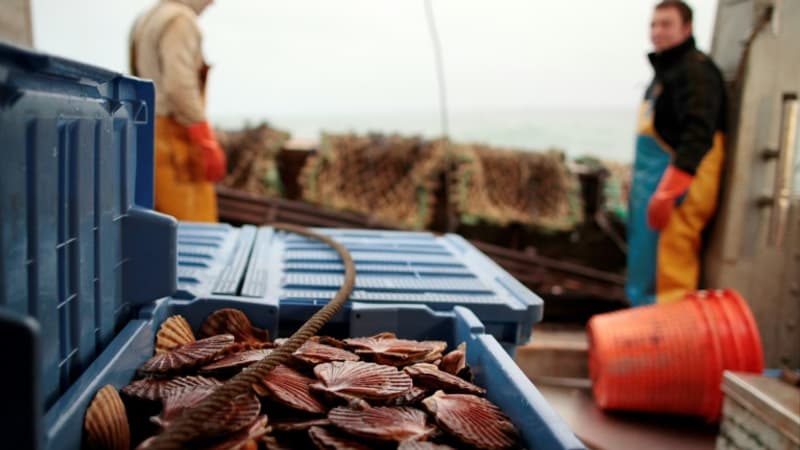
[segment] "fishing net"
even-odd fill
[[[478,144],[453,146],[456,162],[454,174],[451,179],[450,199],[454,202],[462,223],[472,225],[482,222],[503,226],[513,223],[535,227],[547,231],[559,231],[570,230],[583,220],[583,209],[579,183],[576,176],[569,171],[563,153],[559,151],[535,152],[501,149]]]
[[[282,197],[284,189],[277,163],[277,156],[284,144],[289,138],[289,133],[271,127],[265,123],[255,126],[246,126],[240,130],[217,130],[217,135],[221,145],[226,152],[228,160],[228,174],[221,183],[224,186],[263,196],[274,197]]]
[[[384,221],[408,228],[423,229],[431,224],[435,207],[435,192],[440,183],[440,176],[444,168],[444,142],[424,140],[418,137],[405,137],[397,135],[372,134],[365,136],[350,134],[336,135],[323,133],[318,153],[307,160],[298,181],[302,187],[304,200],[333,210],[348,211],[372,216]]]

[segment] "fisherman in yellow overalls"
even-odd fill
[[[214,222],[218,220],[214,184],[226,175],[226,158],[205,115],[205,91],[208,68],[202,54],[202,37],[197,18],[213,0],[162,0],[136,20],[131,35],[131,70],[134,75],[154,80],[156,91],[155,158],[155,209],[175,217],[179,220]]]
[[[716,209],[723,158],[725,115],[725,89],[721,74],[711,59],[696,48],[692,33],[692,11],[683,1],[665,0],[656,5],[651,26],[651,37],[655,50],[649,57],[656,74],[646,93],[640,116],[631,190],[628,229],[628,262],[626,294],[632,304],[668,303],[678,300],[687,292],[698,288],[703,231]]]

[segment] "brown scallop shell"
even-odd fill
[[[312,365],[335,361],[358,361],[359,357],[355,354],[349,351],[339,348],[311,341],[307,341],[292,355],[295,359],[307,364]]]
[[[245,428],[224,438],[222,442],[218,442],[210,446],[204,448],[204,450],[256,450],[258,447],[258,442],[264,435],[267,431],[267,427],[268,419],[266,415],[262,415]]]
[[[446,347],[446,343],[442,341],[417,341],[395,338],[388,334],[375,337],[345,339],[344,341],[357,355],[365,357],[377,363],[396,366],[402,366],[419,362],[435,360],[441,358],[441,353]]]
[[[426,397],[428,396],[428,391],[413,385],[411,389],[404,394],[391,400],[388,404],[392,406],[412,406],[417,404]]]
[[[167,385],[170,380],[147,377],[132,382],[121,389],[121,392],[131,397],[153,401],[161,400],[165,394]]]
[[[307,431],[314,426],[330,426],[331,422],[326,418],[322,419],[318,419],[290,422],[272,423],[272,427],[275,432],[284,433],[289,433]]]
[[[202,385],[200,386],[191,386],[176,388],[168,391],[162,399],[162,411],[160,415],[152,418],[150,420],[163,428],[168,427],[172,421],[179,417],[184,411],[197,405],[205,398],[212,393],[217,386],[211,385]]]
[[[269,335],[268,331],[254,327],[245,313],[240,310],[231,308],[224,308],[216,311],[207,317],[200,330],[201,336],[212,336],[220,334],[232,334],[237,342],[269,342]]]
[[[204,366],[200,369],[200,373],[211,374],[232,371],[246,367],[261,360],[270,354],[273,351],[270,349],[262,349],[258,350],[247,350],[235,353],[225,355]]]
[[[479,448],[493,450],[502,450],[515,448],[519,440],[518,432],[506,415],[496,406],[486,399],[468,394],[445,394],[440,391],[425,399],[423,403],[430,413],[435,416],[437,424],[454,437],[466,444]]]
[[[316,336],[312,339],[316,338],[315,341],[321,344],[327,345],[338,348],[345,349],[349,347],[342,340],[338,339],[328,336]]]
[[[127,450],[130,446],[130,431],[127,416],[124,405],[116,389],[110,385],[106,385],[98,391],[87,410],[84,422],[84,428],[87,447],[96,450]]]
[[[335,394],[340,394],[374,400],[386,400],[405,394],[414,384],[409,376],[393,367],[357,361],[339,361],[317,365],[313,370],[320,382],[311,385],[312,389]]]
[[[200,376],[187,376],[170,379],[144,378],[133,382],[122,389],[122,392],[131,397],[154,401],[161,400],[171,390],[178,388],[205,385],[217,385],[222,384],[217,380]]]
[[[403,369],[413,380],[415,386],[435,390],[442,390],[446,392],[457,393],[467,393],[477,395],[485,395],[486,390],[473,384],[468,382],[457,376],[441,370],[433,364],[420,363],[410,366],[408,366]]]
[[[404,441],[399,444],[397,450],[455,450],[454,448],[447,445],[439,444],[427,441]]]
[[[261,408],[261,404],[258,398],[251,393],[247,393],[236,396],[228,402],[228,405],[216,411],[205,423],[203,428],[206,436],[219,436],[239,431],[243,429],[253,422],[259,416]]]
[[[311,395],[309,385],[316,381],[284,365],[279,365],[272,370],[262,379],[260,383],[253,386],[256,393],[262,396],[267,396],[269,393],[275,400],[284,405],[294,409],[315,414],[323,414],[326,410],[324,406],[315,398]]]
[[[234,339],[232,335],[224,334],[203,339],[174,348],[164,353],[153,355],[139,370],[144,373],[161,374],[178,372],[196,367],[204,364],[225,351],[232,344]]]
[[[456,349],[444,355],[440,364],[439,368],[444,371],[457,376],[466,366],[466,343],[462,342]]]
[[[416,440],[425,438],[434,432],[435,428],[426,424],[427,415],[421,410],[408,407],[376,407],[364,410],[355,410],[344,407],[335,407],[328,414],[328,419],[339,429],[349,434],[363,438],[398,442],[406,440]]]
[[[196,341],[196,339],[189,324],[183,316],[179,315],[174,315],[167,318],[161,325],[156,335],[155,354],[163,353],[178,346],[187,344]]]
[[[372,446],[356,441],[340,432],[336,430],[326,427],[315,426],[310,429],[308,433],[312,441],[318,449],[323,450],[372,450]]]

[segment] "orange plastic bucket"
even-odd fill
[[[763,371],[763,355],[756,325],[747,305],[734,290],[720,291],[703,291],[689,294],[683,301],[668,305],[655,305],[594,316],[587,326],[590,344],[589,365],[595,400],[600,408],[609,409],[697,415],[713,421],[719,418],[722,400],[720,386],[724,369],[757,373]]]

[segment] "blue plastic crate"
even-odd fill
[[[0,330],[4,350],[13,345],[21,372],[36,375],[23,384],[14,383],[15,369],[0,371],[6,390],[13,390],[20,403],[0,401],[0,416],[17,418],[21,403],[29,405],[36,420],[0,421],[0,431],[11,438],[7,448],[30,448],[39,434],[35,429],[43,415],[47,423],[57,422],[63,411],[75,406],[70,393],[85,379],[88,366],[102,362],[97,359],[133,315],[133,307],[174,293],[176,274],[176,220],[149,210],[153,205],[153,173],[154,91],[151,83],[70,61],[0,44],[0,143],[3,152],[0,167]]]
[[[229,225],[217,224],[182,222],[178,228],[178,247],[177,257],[178,265],[177,282],[178,290],[173,297],[180,298],[193,298],[199,293],[206,295],[237,295],[239,287],[243,278],[257,232],[254,226],[245,226],[241,228],[234,228]]]
[[[468,347],[467,360],[473,369],[477,383],[488,390],[487,397],[506,412],[521,432],[526,446],[531,450],[555,450],[584,448],[567,426],[491,335],[485,334],[485,327],[468,308],[456,307],[448,311],[435,311],[423,305],[369,304],[357,302],[350,303],[325,326],[321,333],[339,337],[371,335],[384,331],[391,331],[407,339],[438,339],[446,341],[452,346],[465,341]],[[218,308],[231,307],[242,309],[257,326],[268,329],[271,336],[288,335],[295,331],[295,326],[309,318],[320,306],[294,305],[287,310],[273,301],[216,298],[188,300],[163,300],[142,309],[139,319],[131,322],[101,357],[89,384],[82,386],[78,405],[67,411],[57,423],[48,424],[49,448],[70,450],[79,448],[85,405],[102,386],[109,383],[120,389],[131,381],[136,369],[151,356],[155,333],[159,324],[168,316],[174,314],[182,314],[196,331],[207,316]]]
[[[533,324],[542,319],[543,301],[460,236],[450,234],[439,236],[425,232],[382,231],[338,229],[315,229],[334,238],[350,250],[357,267],[358,278],[351,300],[362,302],[424,304],[435,310],[448,310],[457,305],[467,306],[482,320],[488,332],[496,337],[508,351],[529,340]],[[322,243],[263,227],[254,232],[255,238],[251,239],[250,228],[237,229],[223,226],[205,228],[206,236],[198,239],[203,242],[211,235],[226,235],[240,244],[238,252],[218,252],[208,267],[226,267],[225,278],[218,278],[221,271],[208,268],[191,271],[198,281],[181,284],[183,298],[222,294],[250,298],[279,299],[282,305],[289,307],[294,304],[316,304],[327,301],[342,283],[344,270],[335,252]],[[211,289],[219,284],[237,288],[221,292]],[[186,248],[179,237],[179,265]],[[247,239],[233,237],[237,232],[242,236],[247,229]],[[244,251],[244,243],[252,244],[252,251]],[[199,231],[192,229],[192,234],[197,235]]]

